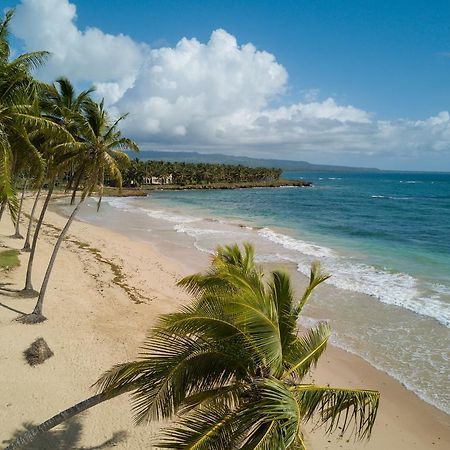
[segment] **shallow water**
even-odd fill
[[[260,261],[294,265],[299,273],[307,275],[311,261],[318,260],[332,276],[328,283],[336,288],[315,297],[306,311],[305,322],[330,318],[335,333],[333,339],[336,344],[363,357],[376,366],[391,374],[427,401],[450,414],[450,369],[449,365],[450,323],[450,174],[397,173],[359,174],[293,173],[286,176],[309,178],[315,183],[313,189],[295,188],[194,191],[158,191],[145,198],[108,198],[98,215],[91,204],[81,212],[81,218],[107,226],[136,238],[151,241],[171,256],[195,248],[204,253],[211,253],[218,244],[248,241],[254,244]]]

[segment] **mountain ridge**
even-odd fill
[[[200,163],[222,164],[241,165],[252,167],[258,167],[279,168],[285,171],[301,171],[342,172],[379,172],[381,169],[373,168],[333,165],[315,164],[304,161],[300,161],[276,159],[255,158],[244,156],[225,155],[220,153],[208,154],[204,154],[197,152],[142,151],[141,151],[138,157],[142,160],[161,160],[173,162]],[[136,154],[129,155],[133,158]]]

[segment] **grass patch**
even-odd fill
[[[13,249],[12,250],[8,250],[0,251],[0,269],[11,269],[20,265],[20,261],[18,256],[20,251]]]

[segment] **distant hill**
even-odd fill
[[[309,163],[305,161],[298,161],[271,159],[253,158],[242,156],[235,156],[219,154],[204,154],[196,152],[178,152],[156,151],[142,151],[138,157],[142,160],[160,160],[172,162],[206,163],[221,164],[243,165],[249,167],[260,167],[279,168],[285,171],[325,171],[330,172],[347,171],[360,172],[373,172],[380,170],[376,168],[368,168],[341,166],[314,164]],[[137,156],[133,153],[132,157]]]

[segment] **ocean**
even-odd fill
[[[334,333],[331,341],[336,345],[361,356],[376,367],[387,372],[421,397],[450,414],[450,174],[440,173],[383,172],[371,173],[286,173],[284,178],[303,178],[314,182],[311,188],[265,188],[230,190],[155,191],[145,198],[106,198],[98,214],[91,202],[80,214],[81,219],[107,226],[138,239],[147,240],[173,256],[190,251],[192,255],[210,254],[218,244],[249,242],[254,244],[258,259],[261,263],[288,265],[301,278],[308,273],[311,262],[317,259],[331,276],[328,289],[317,293],[303,313],[302,324],[307,325],[319,320],[330,320]]]

